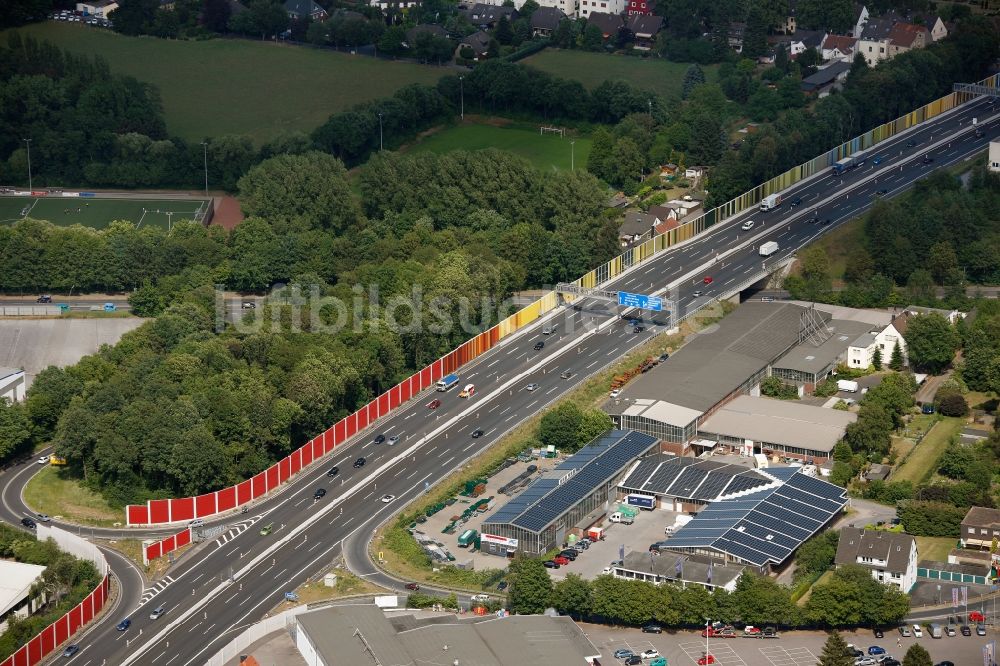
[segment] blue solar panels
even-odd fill
[[[493,518],[489,519],[488,524],[509,523],[534,532],[540,532],[562,515],[623,470],[625,466],[650,449],[657,439],[643,433],[627,431],[609,431],[596,442],[584,448],[558,468],[564,470],[577,469],[578,471],[560,485],[557,480],[549,479],[552,484],[535,489],[539,482],[526,489],[522,496],[504,506]],[[529,495],[530,499],[525,499],[523,495]]]
[[[725,500],[712,503],[666,542],[670,548],[711,548],[759,566],[769,563],[779,564],[786,560],[797,547],[821,528],[847,503],[844,490],[825,482],[802,475],[797,468],[771,468],[766,471],[769,475],[787,482],[779,486],[754,492],[735,500]]]

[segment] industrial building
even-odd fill
[[[683,512],[694,512],[701,509],[710,502],[729,497],[737,497],[776,484],[776,480],[743,465],[729,464],[707,459],[658,454],[640,459],[629,471],[627,475],[619,484],[619,491],[623,494],[644,494],[656,497],[658,506],[662,509]]]
[[[634,461],[653,450],[657,443],[656,438],[648,434],[611,429],[534,482],[482,524],[481,552],[494,555],[511,556],[519,551],[535,555],[542,554],[566,541],[568,535],[575,529],[583,530],[602,520],[616,495],[616,487]]]
[[[294,634],[297,648],[307,664],[318,666],[354,666],[358,664],[390,664],[397,666],[472,664],[483,666],[520,666],[524,664],[545,664],[551,666],[584,666],[595,663],[600,657],[599,651],[570,617],[560,616],[494,616],[458,618],[452,614],[423,619],[405,613],[388,617],[382,609],[371,605],[353,605],[328,608],[297,615]]]
[[[46,594],[32,600],[30,597],[31,589],[40,579],[46,568],[45,566],[0,560],[0,634],[5,631],[8,625],[8,619],[12,617],[23,619],[43,606],[46,600]]]
[[[805,474],[802,467],[770,467],[756,472],[773,480],[769,485],[740,496],[713,501],[667,539],[659,544],[660,549],[683,553],[695,553],[724,558],[726,562],[734,562],[754,567],[762,574],[783,565],[800,545],[830,523],[847,505],[847,497],[845,489]]]
[[[670,583],[685,587],[692,585],[702,586],[711,591],[717,588],[731,592],[735,590],[738,579],[747,568],[741,564],[727,564],[724,560],[700,555],[688,555],[672,553],[659,554],[651,551],[645,552],[632,551],[627,554],[621,564],[613,567],[612,575],[619,578],[649,582],[657,585]]]
[[[722,441],[747,454],[769,453],[816,463],[828,459],[832,446],[830,439],[835,428],[848,425],[806,406],[779,407],[766,400],[754,404],[755,415],[737,406],[713,421],[713,417],[740,396],[759,396],[761,381],[772,374],[800,387],[800,391],[811,391],[815,384],[829,377],[839,363],[845,361],[848,346],[873,327],[869,317],[839,308],[837,315],[819,308],[792,303],[747,302],[719,322],[711,331],[697,335],[659,366],[635,379],[604,407],[618,427],[648,433],[663,441],[661,450],[679,455],[700,454]],[[801,424],[794,429],[798,438],[774,436],[791,423]],[[736,423],[743,414],[748,420],[744,426]],[[815,433],[808,424],[822,424]]]

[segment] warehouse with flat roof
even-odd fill
[[[609,500],[614,500],[617,485],[632,463],[655,448],[657,441],[652,435],[631,431],[609,430],[534,482],[485,521],[481,530],[481,553],[510,556],[519,551],[538,556],[565,542],[568,534],[575,528],[584,529],[593,525],[606,515]]]
[[[796,457],[809,461],[827,459],[849,425],[857,420],[858,414],[788,401],[749,396],[738,396],[704,421],[699,430],[699,440],[715,443],[723,443],[747,456],[757,452],[770,456],[775,454],[787,457]]]
[[[657,454],[645,457],[636,462],[619,485],[619,492],[624,495],[635,493],[656,496],[658,505],[663,509],[684,512],[691,512],[699,510],[709,503],[723,498],[736,497],[776,484],[776,480],[749,467],[707,459],[674,456],[667,454]]]

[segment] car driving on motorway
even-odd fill
[[[472,438],[477,438],[482,437],[484,433],[483,430],[476,428],[471,434]]]
[[[313,496],[314,500],[318,500],[324,497],[327,492],[325,488],[320,487],[315,490]]]
[[[159,618],[164,614],[166,610],[165,606],[161,605],[152,611],[149,616],[151,620],[155,620]]]
[[[332,477],[336,476],[339,472],[339,468],[337,466],[333,466],[327,473],[327,477]]]
[[[442,403],[440,399],[434,399],[427,403],[427,409],[434,410],[440,407]]]
[[[525,387],[528,392],[537,390],[539,388],[539,384],[535,383],[530,383]]]
[[[129,618],[125,618],[116,625],[116,630],[120,632],[126,631],[131,625],[131,621]]]
[[[386,494],[381,497],[381,502],[384,503],[388,503],[392,502],[395,498],[395,496],[390,494]]]
[[[358,469],[364,466],[367,460],[363,457],[359,457],[353,464],[354,469]]]

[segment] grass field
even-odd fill
[[[657,92],[666,98],[680,99],[683,79],[689,64],[673,62],[657,58],[640,59],[636,57],[553,49],[546,49],[520,62],[561,77],[579,81],[590,90],[607,80],[623,80],[645,89]],[[701,66],[709,83],[717,79],[718,65]]]
[[[70,522],[79,524],[109,527],[124,521],[123,511],[111,508],[102,496],[85,488],[75,479],[66,476],[60,467],[46,466],[28,482],[24,491],[24,500],[32,510],[55,517],[61,517]]]
[[[26,216],[36,219],[46,220],[58,225],[66,226],[76,224],[102,229],[115,220],[128,220],[138,225],[152,225],[167,229],[168,221],[177,222],[183,219],[196,219],[198,213],[206,204],[206,200],[161,200],[52,197],[0,197],[0,224],[11,223]],[[167,213],[172,213],[169,219]]]
[[[408,148],[412,151],[429,151],[437,153],[444,153],[459,149],[472,150],[495,148],[513,153],[527,159],[537,168],[544,171],[570,170],[572,161],[577,168],[584,168],[591,148],[591,139],[574,138],[575,144],[571,147],[570,140],[551,133],[540,135],[537,127],[530,129],[526,127],[501,127],[479,124],[465,124],[433,133]]]
[[[957,539],[948,537],[926,537],[916,536],[916,540],[918,559],[923,560],[948,561],[948,556],[952,548],[956,547],[956,543]]]
[[[62,48],[79,54],[104,56],[115,73],[129,75],[158,87],[162,98],[169,132],[191,141],[228,134],[247,134],[260,144],[285,130],[309,131],[324,123],[329,115],[363,101],[387,96],[409,83],[433,84],[449,71],[439,67],[385,61],[372,58],[292,46],[242,40],[177,41],[143,37],[126,37],[109,31],[50,21],[19,29],[24,33],[49,41]]]
[[[930,476],[951,439],[965,424],[965,419],[942,417],[914,449],[909,456],[892,474],[889,480],[894,482],[908,480],[915,486]]]

